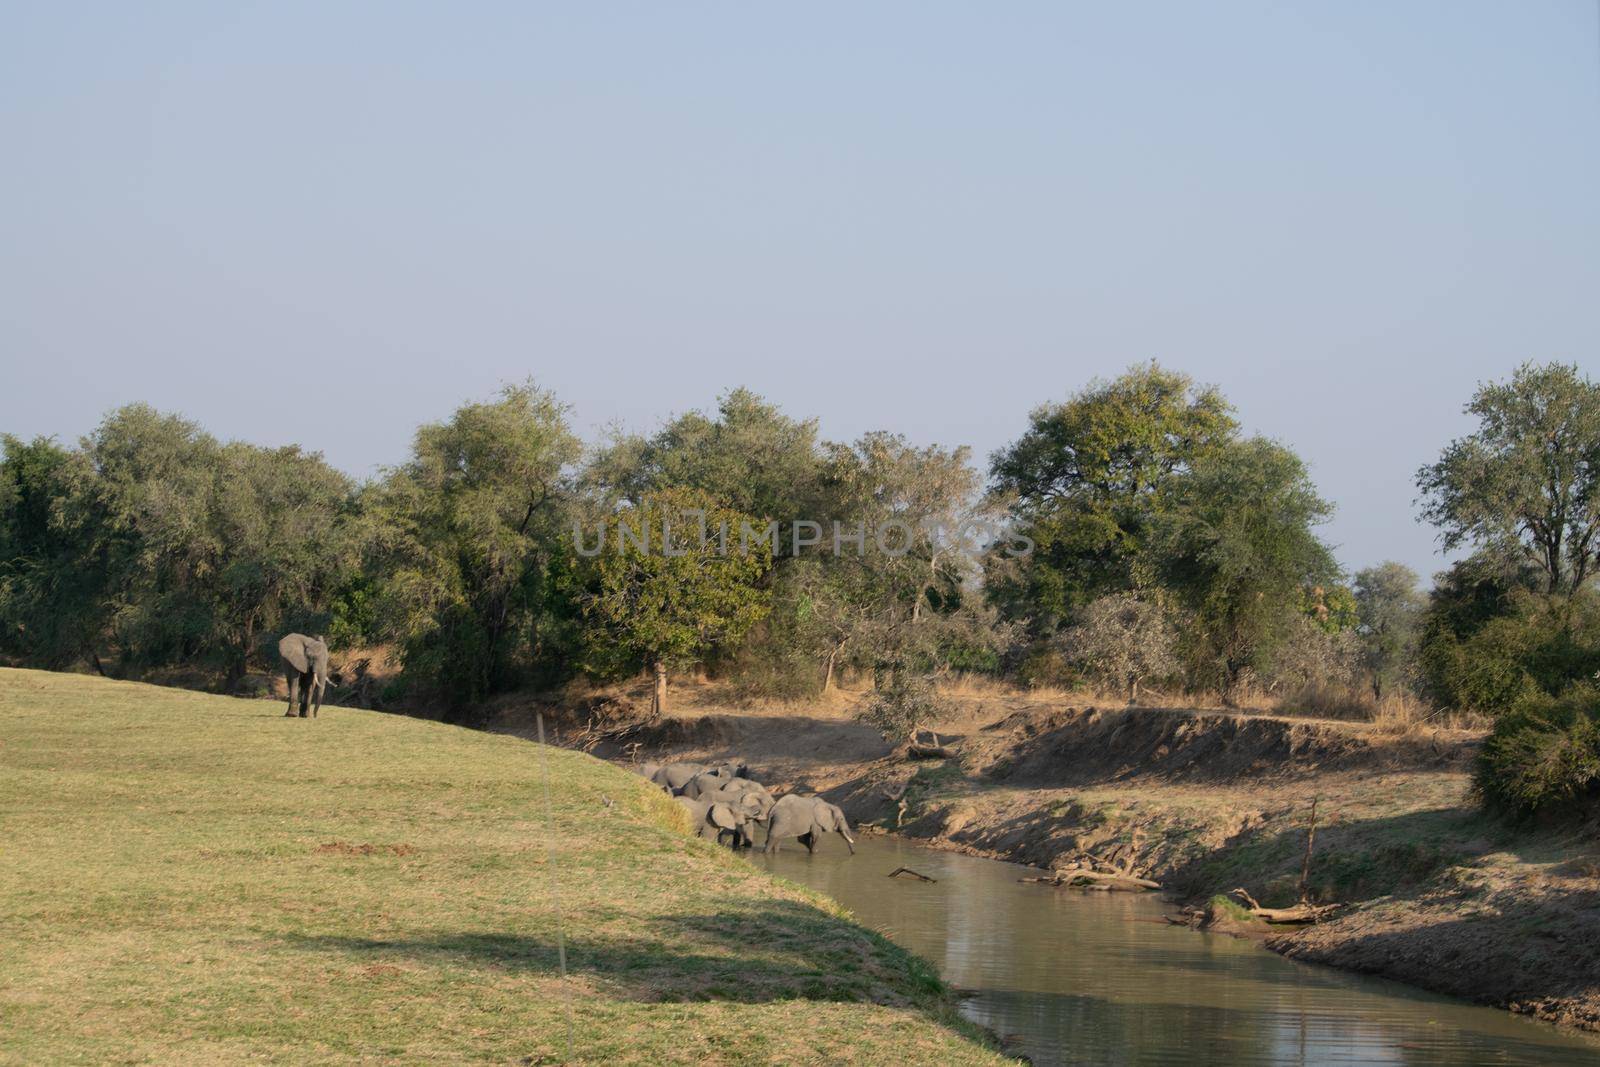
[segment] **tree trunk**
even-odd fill
[[[835,646],[828,652],[823,689],[824,693],[832,692],[835,685],[835,667],[837,657],[842,646]]]
[[[658,660],[653,663],[654,679],[652,706],[652,717],[660,717],[665,713],[667,692],[667,671],[664,662]]]

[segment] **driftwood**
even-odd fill
[[[1106,891],[1133,891],[1138,892],[1161,889],[1160,883],[1125,872],[1096,871],[1086,867],[1057,869],[1051,876],[1022,878],[1019,882],[1035,884],[1047,884],[1058,887],[1079,888]]]
[[[926,883],[936,883],[937,879],[924,875],[909,868],[903,866],[891,871],[888,877],[892,878],[903,875],[912,877]]]
[[[955,759],[958,755],[958,749],[942,744],[937,733],[930,729],[917,729],[908,740],[907,759]]]
[[[895,818],[895,828],[899,829],[902,825],[908,806],[908,802],[904,797],[911,784],[909,779],[897,788],[884,789],[882,796],[887,800],[898,804]]]
[[[1107,891],[1137,891],[1158,890],[1162,887],[1158,882],[1138,875],[1133,868],[1142,835],[1140,829],[1135,829],[1131,842],[1117,864],[1080,852],[1071,866],[1059,868],[1048,877],[1019,879],[1021,882]]]
[[[1318,922],[1325,916],[1338,909],[1339,904],[1317,905],[1305,901],[1288,908],[1264,908],[1242,888],[1236,888],[1232,893],[1242,899],[1252,915],[1270,924],[1306,924]]]

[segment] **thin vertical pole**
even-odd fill
[[[554,823],[548,753],[542,712],[536,712],[537,727],[541,758],[545,814],[546,863],[549,894],[556,919],[559,967],[566,1027],[566,1058],[569,1063],[573,1060],[573,1017],[570,990],[567,981],[567,963],[563,917],[555,868],[554,851],[551,844],[554,832]]]

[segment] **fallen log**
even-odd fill
[[[1264,908],[1242,888],[1236,888],[1232,893],[1242,899],[1252,915],[1270,924],[1308,924],[1320,921],[1323,917],[1339,908],[1339,904],[1317,905],[1304,901],[1288,908]]]
[[[947,746],[941,745],[926,745],[913,743],[908,745],[907,752],[907,759],[953,759],[957,757],[957,751]]]
[[[1085,884],[1091,887],[1103,884],[1108,888],[1136,890],[1158,890],[1162,887],[1158,882],[1124,873],[1100,872],[1083,869],[1077,869],[1058,872],[1058,884],[1070,887],[1076,884]]]
[[[892,878],[903,875],[909,876],[927,883],[936,883],[937,879],[925,875],[915,871],[907,867],[900,867],[889,873],[888,877]]]
[[[1099,872],[1083,868],[1061,869],[1046,877],[1033,877],[1018,879],[1022,883],[1047,884],[1059,887],[1105,890],[1138,891],[1160,890],[1159,882],[1123,873]]]

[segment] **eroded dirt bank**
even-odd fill
[[[836,703],[832,709],[736,708],[703,699],[631,736],[638,748],[600,745],[595,753],[617,759],[746,759],[774,787],[824,793],[855,820],[949,848],[1053,868],[1085,854],[1133,868],[1161,882],[1177,902],[1200,902],[1241,887],[1267,906],[1298,900],[1311,804],[1317,802],[1317,829],[1308,885],[1312,899],[1344,905],[1331,920],[1305,929],[1277,927],[1256,931],[1270,948],[1293,957],[1387,977],[1589,1029],[1600,1030],[1600,850],[1591,831],[1514,831],[1479,814],[1469,799],[1468,766],[1478,738],[1464,731],[1430,731],[1395,737],[1361,724],[1168,708],[1102,708],[1031,703],[1022,698],[973,702],[940,735],[959,750],[956,760],[911,761]]]

